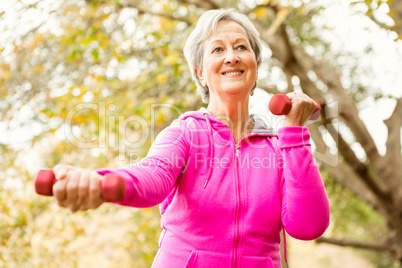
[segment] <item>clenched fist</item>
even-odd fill
[[[53,186],[53,194],[58,202],[59,206],[70,209],[70,211],[75,212],[79,210],[85,210],[98,208],[104,201],[101,195],[100,181],[103,177],[96,172],[89,170],[66,165],[56,165],[53,170],[57,182]]]
[[[317,103],[307,95],[303,93],[295,92],[290,93],[286,94],[290,99],[292,104],[292,107],[287,115],[283,125],[284,127],[291,126],[303,126],[308,120],[312,114],[316,111],[317,107]]]

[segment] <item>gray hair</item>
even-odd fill
[[[216,29],[218,22],[223,21],[233,21],[237,23],[246,30],[251,46],[256,58],[257,65],[259,66],[262,60],[261,53],[262,47],[258,32],[255,27],[246,15],[240,13],[233,8],[229,9],[210,10],[204,13],[199,19],[195,28],[190,35],[184,47],[184,54],[189,66],[192,78],[197,87],[196,93],[201,95],[203,103],[209,103],[209,91],[208,86],[203,87],[195,71],[196,66],[202,69],[203,67],[203,63],[204,42]],[[253,91],[257,84],[255,83],[251,91]]]

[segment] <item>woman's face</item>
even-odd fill
[[[197,69],[197,74],[202,84],[207,85],[211,93],[211,97],[215,94],[225,93],[234,95],[241,94],[248,94],[257,79],[257,64],[255,56],[250,44],[247,33],[244,28],[234,21],[220,21],[216,29],[210,37],[204,41],[203,70]]]

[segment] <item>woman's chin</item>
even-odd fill
[[[245,99],[248,95],[250,91],[245,89],[241,90],[229,90],[223,91],[225,95],[231,98],[236,99]]]
[[[241,86],[242,87],[236,86],[238,87],[232,86],[234,87],[228,87],[223,89],[222,91],[228,94],[235,95],[247,95],[250,91],[250,89],[245,88],[247,87]]]

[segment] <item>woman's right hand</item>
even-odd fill
[[[98,208],[104,201],[101,196],[100,180],[103,178],[95,171],[75,167],[66,165],[56,165],[53,169],[54,174],[57,181],[53,186],[53,194],[58,202],[59,206],[70,209],[70,211],[75,212],[79,210],[85,210]]]

